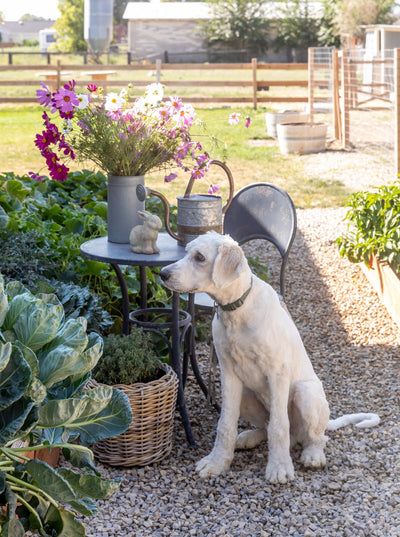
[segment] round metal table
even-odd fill
[[[115,272],[121,289],[123,306],[123,334],[128,335],[130,323],[129,298],[127,286],[120,265],[130,265],[139,267],[140,275],[140,304],[141,310],[147,310],[147,290],[146,267],[162,267],[175,262],[184,257],[186,249],[167,233],[159,233],[157,244],[160,250],[160,254],[140,254],[132,252],[129,243],[123,244],[109,242],[107,236],[90,240],[81,245],[80,251],[83,256],[89,259],[110,264]],[[182,374],[181,359],[181,340],[179,324],[180,319],[179,298],[179,293],[173,292],[171,309],[172,327],[171,347],[172,351],[170,355],[171,365],[179,379],[178,402],[187,438],[190,444],[195,445],[184,398],[184,387],[189,357],[194,374],[203,393],[207,394],[207,389],[200,375],[195,355],[194,326],[194,294],[188,294],[188,313],[190,317],[190,325],[186,342],[187,351],[184,360],[184,374]]]

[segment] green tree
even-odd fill
[[[127,24],[126,23],[126,21],[122,18],[129,0],[114,0],[113,11],[114,20],[116,25],[123,23]]]
[[[60,16],[56,21],[54,26],[58,32],[59,36],[57,40],[57,49],[66,52],[87,51],[87,44],[84,38],[84,0],[59,0],[59,6]]]
[[[337,27],[335,21],[337,15],[338,5],[338,0],[323,0],[323,13],[320,26],[318,33],[318,41],[321,46],[333,46],[339,49],[340,45],[340,35]]]
[[[268,48],[268,38],[269,22],[265,16],[265,3],[261,0],[208,0],[213,16],[209,21],[203,23],[203,28],[206,37],[205,42],[209,47],[220,46],[224,46],[233,49],[246,49],[253,52],[263,51]]]
[[[47,21],[52,19],[42,17],[40,16],[34,15],[27,13],[23,15],[22,15],[19,20],[22,21]]]
[[[364,0],[361,2],[358,0],[337,0],[337,14],[334,20],[334,23],[338,33],[342,36],[346,35],[354,37],[361,37],[362,33],[362,25],[381,24],[389,24],[393,22],[393,16],[391,12],[396,3],[396,0]]]
[[[274,42],[276,49],[281,49],[285,47],[290,51],[292,60],[297,61],[301,60],[300,55],[309,47],[318,46],[318,32],[320,27],[321,19],[320,15],[312,10],[312,3],[308,0],[285,0],[282,4],[280,11],[280,17],[275,21],[277,36]]]

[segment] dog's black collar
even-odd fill
[[[241,306],[242,306],[244,302],[249,294],[252,288],[253,282],[253,277],[251,277],[251,281],[249,287],[242,296],[235,301],[231,303],[223,305],[219,304],[218,303],[218,307],[222,309],[224,311],[233,311],[237,309]]]

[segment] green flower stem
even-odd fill
[[[15,488],[11,487],[13,491],[16,494],[17,500],[29,510],[40,525],[40,533],[42,534],[44,533],[44,529],[40,518],[36,510],[19,494],[18,495],[16,491],[20,491],[24,492],[24,489],[20,489],[19,487],[15,487]],[[38,497],[40,496],[37,494],[32,494],[34,495]]]
[[[21,459],[25,461],[29,461],[30,459],[22,453],[27,451],[27,447],[23,448],[13,448],[9,449],[5,447],[1,447],[3,448],[0,448],[0,452],[1,452],[9,459],[16,462],[20,462]],[[20,453],[17,457],[14,453],[16,452]]]
[[[49,495],[46,492],[39,488],[34,486],[27,482],[19,479],[7,473],[7,481],[20,485],[21,489],[17,487],[13,487],[11,484],[11,488],[17,490],[29,490],[33,494],[39,497],[43,496],[58,509],[58,505],[56,501]]]

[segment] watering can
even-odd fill
[[[173,232],[170,226],[169,219],[170,211],[168,201],[164,195],[141,184],[137,186],[136,191],[137,198],[143,202],[147,196],[152,195],[156,196],[161,199],[164,207],[164,217],[165,227],[168,233],[183,246],[198,236],[212,230],[222,234],[222,218],[230,204],[232,200],[234,189],[233,178],[231,172],[225,163],[213,159],[210,165],[216,165],[222,168],[226,173],[229,183],[229,194],[226,203],[222,207],[222,200],[221,196],[206,194],[190,194],[195,180],[192,176],[190,179],[184,195],[177,197],[177,233]]]

